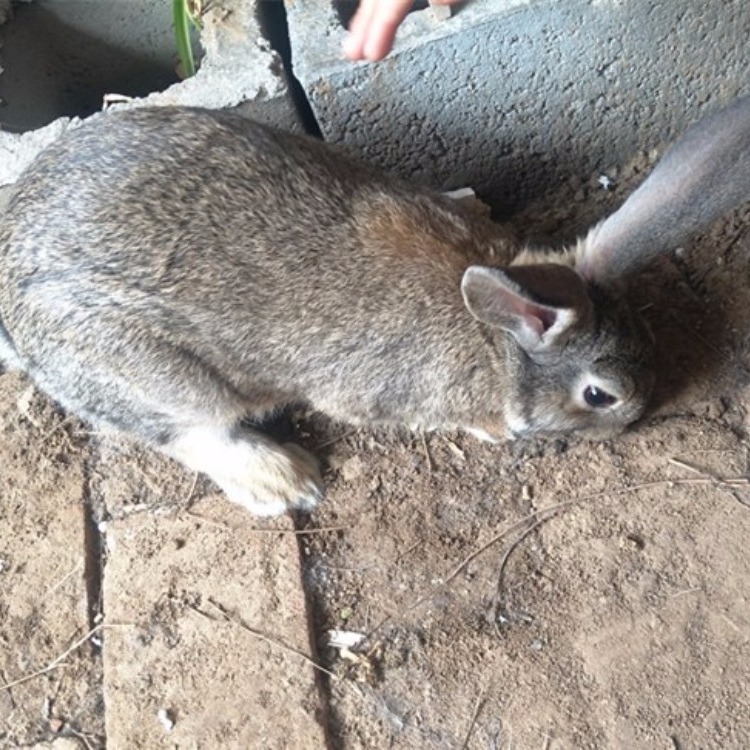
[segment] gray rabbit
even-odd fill
[[[328,145],[268,128],[229,113],[185,108],[144,109],[111,114],[73,130],[42,153],[17,182],[0,229],[0,358],[26,371],[47,393],[94,425],[132,434],[214,480],[232,500],[263,516],[315,505],[323,488],[316,460],[295,444],[280,445],[250,426],[291,403],[305,403],[337,419],[356,424],[396,424],[418,429],[460,429],[490,440],[549,432],[616,433],[642,415],[653,384],[650,337],[615,288],[618,281],[698,224],[704,224],[750,196],[750,99],[746,99],[689,132],[625,205],[574,248],[557,254],[521,251],[504,230],[436,193],[406,184],[352,160]],[[727,171],[732,189],[722,190],[718,180]]]

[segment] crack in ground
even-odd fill
[[[318,630],[317,624],[321,617],[321,610],[312,587],[308,586],[306,581],[307,573],[306,555],[303,543],[305,538],[301,533],[296,535],[299,559],[300,581],[305,603],[305,610],[309,647],[311,656],[317,664],[322,664],[317,634]],[[314,668],[313,675],[315,684],[320,703],[320,712],[318,716],[318,720],[322,728],[326,743],[326,750],[342,750],[341,734],[337,729],[338,723],[330,683],[330,678],[320,670]],[[291,515],[295,530],[300,531],[306,527],[306,519],[295,513]]]
[[[92,445],[91,456],[86,459],[84,466],[85,477],[83,505],[84,543],[84,573],[86,593],[88,625],[91,630],[103,620],[103,613],[102,589],[105,558],[104,542],[100,527],[102,519],[101,504],[95,500],[92,484],[94,463],[98,460],[98,446]]]
[[[90,451],[84,462],[84,478],[82,512],[84,552],[84,579],[88,627],[90,631],[102,624],[104,619],[103,602],[103,581],[106,553],[103,535],[100,524],[104,520],[103,503],[97,498],[94,488],[94,467],[99,460],[99,440],[89,438]],[[96,692],[96,699],[101,711],[101,736],[88,735],[87,747],[92,747],[91,743],[95,741],[100,749],[106,748],[105,720],[106,710],[104,698],[103,651],[103,639],[100,631],[90,639],[90,658],[97,668],[94,674],[99,676],[91,685],[92,691]]]

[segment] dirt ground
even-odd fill
[[[354,430],[313,415],[293,415],[301,441],[325,460],[328,495],[312,516],[296,518],[300,554],[311,636],[306,650],[330,673],[317,681],[328,748],[479,748],[493,750],[584,748],[750,748],[750,473],[747,432],[750,395],[750,213],[747,207],[645,274],[635,293],[659,341],[659,386],[647,418],[622,437],[599,443],[568,439],[489,446],[462,435],[417,435]],[[0,681],[6,682],[52,663],[60,654],[60,638],[70,646],[95,627],[107,576],[106,526],[140,514],[185,526],[198,503],[222,503],[210,485],[151,453],[94,434],[56,409],[18,374],[0,375],[0,490]],[[95,639],[65,657],[70,665],[0,692],[0,747],[22,747],[64,736],[86,749],[106,746],[101,654]],[[606,169],[616,188],[605,192],[595,179],[576,180],[516,220],[520,234],[535,239],[569,237],[616,206],[645,172],[651,159],[645,154],[623,170]],[[159,548],[160,567],[177,575],[187,566],[183,544]],[[270,706],[285,704],[290,686],[272,672],[263,678]],[[331,628],[366,634],[366,640],[349,650],[329,646]],[[162,634],[178,627],[176,609],[164,606],[158,615]],[[217,747],[253,747],[227,735]],[[81,546],[61,540],[75,526]],[[174,743],[159,747],[212,747],[207,743]],[[161,679],[158,664],[151,666],[150,687]],[[256,576],[274,575],[271,567],[250,568]],[[233,660],[231,640],[222,647],[226,662]],[[236,554],[231,537],[223,543],[228,558]]]

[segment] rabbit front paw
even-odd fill
[[[195,470],[207,473],[229,498],[258,516],[276,516],[293,509],[311,510],[323,496],[323,484],[317,462],[313,456],[299,446],[293,444],[279,445],[264,435],[249,429],[227,430],[220,426],[189,429],[162,450]]]
[[[265,445],[261,450],[252,445],[251,452],[236,466],[226,467],[232,469],[221,477],[214,477],[231,500],[243,506],[258,516],[276,516],[294,509],[308,511],[315,507],[323,495],[323,484],[317,462],[313,456],[297,445],[288,444],[270,449]]]

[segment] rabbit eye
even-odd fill
[[[612,405],[618,401],[616,397],[597,387],[589,385],[585,389],[583,395],[587,404],[593,408],[604,408]]]

